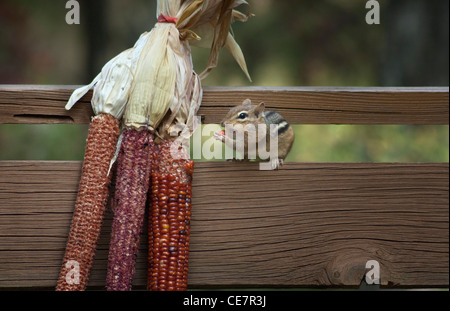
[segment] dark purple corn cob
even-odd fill
[[[150,176],[152,168],[152,152],[154,148],[154,144],[153,135],[145,129],[141,131],[131,129],[124,131],[121,145],[117,161],[116,182],[114,200],[114,213],[109,251],[107,272],[106,289],[110,291],[127,291],[131,290],[135,269],[135,262],[138,251],[141,233],[143,225],[147,196],[149,188]]]

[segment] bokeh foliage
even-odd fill
[[[358,0],[294,1],[264,0],[249,0],[251,11],[257,15],[246,24],[233,24],[236,38],[245,53],[253,83],[247,81],[227,51],[222,52],[218,68],[204,81],[204,85],[239,86],[255,85],[264,86],[448,86],[448,54],[449,50],[448,31],[448,0],[379,0],[382,10],[381,25],[370,26],[365,23],[365,1]],[[0,5],[0,84],[64,84],[79,85],[88,83],[108,60],[134,43],[142,32],[150,30],[155,21],[155,0],[81,0],[81,25],[66,25],[65,20],[65,0],[1,0]],[[449,126],[366,126],[334,125],[296,125],[296,143],[287,161],[318,161],[449,162]],[[87,130],[86,125],[0,125],[0,159],[82,160]],[[207,61],[207,51],[193,47],[194,62],[199,72]]]

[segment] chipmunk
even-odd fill
[[[270,165],[271,169],[276,169],[280,168],[284,160],[290,151],[294,141],[294,132],[292,128],[284,118],[278,113],[274,111],[265,111],[265,104],[252,105],[251,100],[247,98],[242,104],[230,110],[221,123],[222,127],[231,126],[232,130],[236,132],[235,137],[233,134],[227,135],[225,130],[215,133],[214,138],[221,141],[231,148],[237,150],[237,140],[239,133],[244,145],[243,151],[244,160],[249,160],[249,156],[252,155],[262,160],[260,147],[261,143],[265,142],[265,148],[261,150],[267,151],[268,147],[272,150],[271,140],[277,137],[278,141],[278,146],[273,146],[277,148],[278,154],[274,157],[270,154]],[[248,143],[256,141],[256,143]]]

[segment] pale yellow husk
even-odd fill
[[[219,51],[224,46],[228,48],[246,75],[250,79],[242,51],[230,32],[230,25],[235,20],[245,22],[249,16],[234,10],[239,5],[247,3],[243,0],[157,0],[157,17],[161,14],[178,19],[176,24],[170,23],[157,23],[150,33],[144,33],[133,48],[123,52],[106,64],[102,71],[91,84],[75,91],[66,106],[67,110],[91,88],[95,86],[92,104],[95,113],[110,113],[119,118],[123,116],[123,125],[128,128],[148,128],[163,138],[168,138],[173,129],[182,126],[182,133],[187,139],[194,130],[198,122],[196,116],[202,100],[201,79],[205,78],[212,69],[217,66]],[[206,69],[199,75],[194,71],[189,43],[197,44],[211,49],[210,56]]]
[[[110,114],[121,120],[128,100],[130,91],[135,74],[138,58],[140,54],[144,43],[149,35],[149,33],[143,33],[133,48],[124,51],[105,64],[100,73],[90,84],[79,88],[74,91],[68,101],[65,107],[69,111],[76,102],[82,98],[93,86],[94,90],[91,102],[93,110],[96,115],[103,113]]]

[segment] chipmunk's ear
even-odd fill
[[[252,104],[250,99],[245,99],[243,103],[241,104],[244,105],[251,105]]]
[[[257,117],[261,116],[265,108],[265,106],[264,102],[262,102],[256,106],[254,110],[254,112]]]

